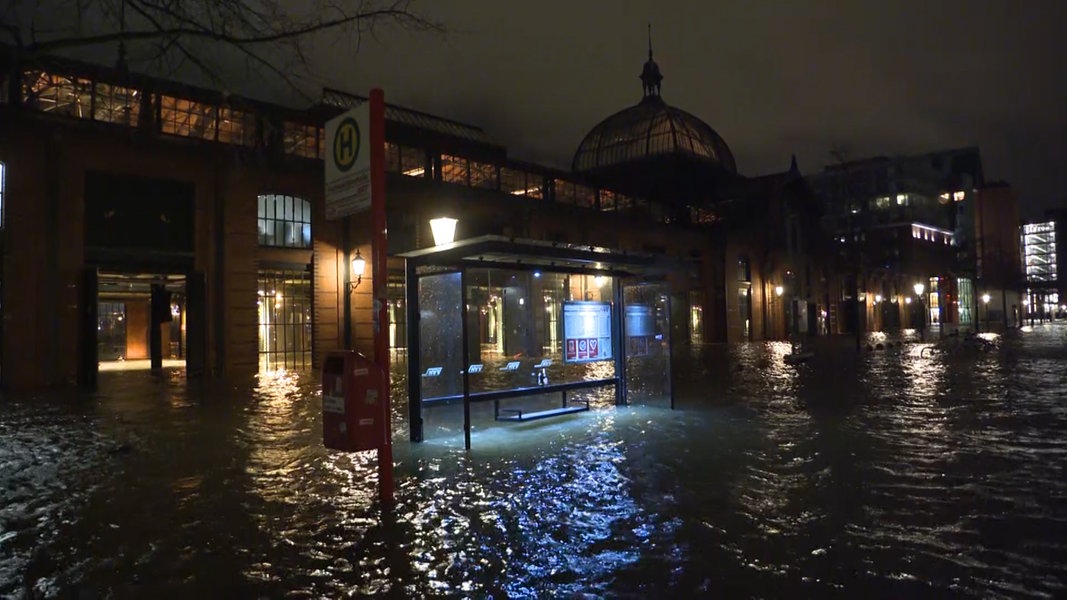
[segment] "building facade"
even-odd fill
[[[937,328],[941,331],[975,327],[977,262],[974,250],[977,235],[975,209],[984,182],[980,156],[976,147],[910,156],[873,158],[830,165],[809,179],[824,208],[826,228],[831,231],[838,249],[837,273],[842,279],[840,305],[844,317],[833,324],[837,331]]]
[[[581,168],[569,172],[514,160],[479,127],[392,105],[385,110],[389,273],[363,275],[360,285],[352,285],[350,248],[370,257],[368,219],[326,220],[323,195],[324,122],[363,99],[326,89],[320,103],[305,109],[294,109],[94,65],[47,58],[24,64],[2,54],[0,165],[0,312],[0,379],[8,390],[94,382],[102,361],[148,359],[154,368],[167,358],[185,361],[189,375],[248,376],[265,370],[317,368],[327,350],[349,346],[371,353],[374,327],[370,292],[374,276],[388,276],[390,347],[400,351],[406,337],[403,253],[431,245],[430,218],[458,216],[457,238],[492,235],[656,253],[675,260],[680,267],[670,276],[675,341],[709,342],[775,338],[802,331],[816,332],[807,316],[826,311],[810,268],[800,223],[812,207],[796,167],[772,177],[749,179],[736,174],[724,143],[699,148],[706,127],[694,117],[671,121],[700,134],[686,141],[679,130],[660,131],[666,104],[650,107],[647,133],[671,143],[665,150],[634,158],[648,166],[660,160],[675,164],[686,187],[661,186],[677,179],[653,168],[634,180]],[[789,286],[788,309],[778,289]]]

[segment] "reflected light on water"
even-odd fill
[[[223,589],[238,597],[857,597],[1059,597],[1066,588],[1061,514],[1067,487],[1059,466],[1067,452],[1067,390],[1065,328],[1044,327],[987,338],[995,347],[977,350],[960,340],[887,337],[882,349],[855,351],[853,339],[820,341],[810,362],[783,365],[787,343],[696,346],[678,362],[680,409],[610,405],[610,390],[601,409],[544,421],[479,430],[472,452],[457,451],[443,444],[408,445],[402,432],[394,439],[398,499],[393,512],[378,506],[376,453],[337,453],[322,448],[319,382],[315,373],[273,373],[250,385],[185,383],[138,373],[101,374],[101,392],[91,395],[5,400],[0,411],[0,597],[85,597],[213,596]],[[404,398],[404,368],[396,366],[393,398]],[[394,418],[402,419],[406,405],[394,401]]]

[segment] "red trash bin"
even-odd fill
[[[332,351],[325,357],[322,370],[322,395],[323,443],[327,448],[345,451],[357,451],[379,449],[385,444],[385,417],[383,403],[385,398],[384,375],[380,367],[364,355],[354,351]]]

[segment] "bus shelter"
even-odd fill
[[[492,236],[483,236],[401,254],[406,260],[406,290],[410,439],[416,443],[435,436],[458,436],[461,427],[465,448],[470,448],[472,427],[505,427],[512,423],[549,419],[606,406],[639,403],[674,407],[671,360],[670,297],[665,275],[674,265],[661,256],[585,246]]]

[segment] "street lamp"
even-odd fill
[[[776,285],[774,289],[775,296],[779,299],[779,304],[781,304],[780,300],[784,293],[784,287],[781,285]],[[788,337],[788,330],[786,321],[787,319],[785,312],[785,308],[782,304],[783,322],[783,331],[784,329]]]
[[[988,321],[988,304],[991,300],[991,296],[988,292],[982,294],[981,298],[983,305],[983,312],[985,313],[985,317]],[[975,328],[978,329],[978,327]]]
[[[364,273],[366,265],[366,260],[362,257],[358,248],[355,255],[351,261],[350,282],[349,280],[348,284],[349,291],[353,291],[361,282],[363,273]]]
[[[926,319],[925,308],[925,303],[922,295],[925,289],[924,283],[916,283],[913,287],[915,293],[918,298],[920,313],[920,328],[919,326],[921,340],[925,340],[925,323]]]

